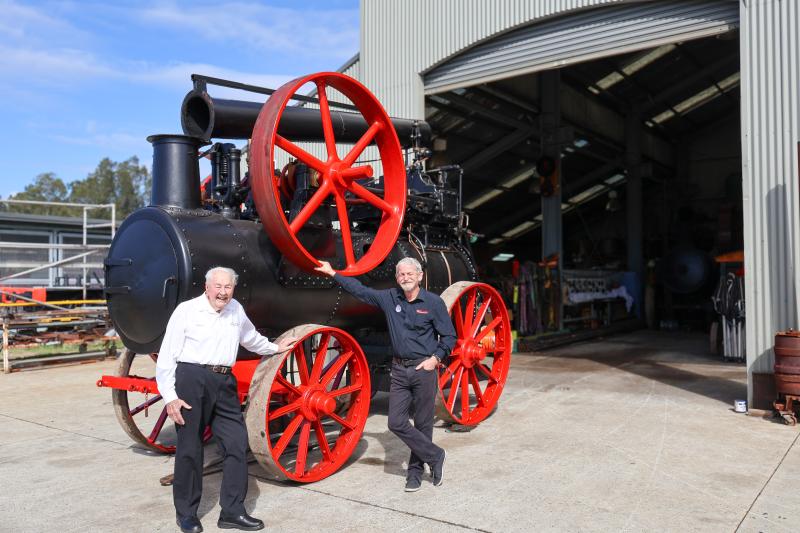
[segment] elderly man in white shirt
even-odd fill
[[[238,275],[230,268],[216,267],[207,272],[204,294],[179,304],[170,318],[157,360],[156,378],[159,390],[166,404],[169,417],[176,423],[177,435],[173,495],[178,524],[184,533],[199,533],[204,531],[196,513],[201,499],[203,456],[202,433],[209,424],[223,452],[223,476],[220,493],[221,511],[217,527],[226,529],[259,530],[264,527],[263,522],[247,514],[244,505],[248,482],[246,456],[248,440],[237,392],[237,382],[231,371],[240,345],[253,352],[263,355],[281,353],[291,348],[296,339],[288,338],[276,345],[258,333],[239,302],[232,298]]]

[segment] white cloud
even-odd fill
[[[232,42],[242,47],[267,53],[283,52],[302,56],[339,58],[352,56],[358,46],[358,10],[326,10],[317,8],[299,9],[282,8],[247,2],[224,2],[204,5],[182,5],[178,3],[168,3],[141,10],[139,14],[146,24],[163,25],[171,31],[182,30],[203,36],[210,41]]]

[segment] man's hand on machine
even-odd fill
[[[332,277],[336,274],[335,270],[331,266],[329,262],[325,261],[320,261],[320,266],[314,268],[316,271],[327,276]]]

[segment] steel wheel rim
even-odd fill
[[[147,449],[160,453],[171,454],[175,452],[175,445],[170,442],[175,440],[174,423],[166,416],[166,407],[160,394],[147,397],[140,392],[112,389],[112,401],[117,419],[121,427],[130,438]],[[131,376],[131,369],[135,360],[144,361],[148,358],[155,364],[155,354],[141,355],[137,358],[134,352],[126,349],[118,358],[115,375],[123,377]],[[203,435],[203,443],[211,438],[210,428],[206,428]],[[153,425],[143,423],[145,418],[149,418]],[[146,378],[155,382],[154,376]],[[131,403],[135,404],[133,408],[130,407]],[[131,402],[132,397],[137,399]],[[149,417],[144,416],[149,413]]]
[[[287,83],[273,93],[260,112],[253,131],[251,159],[252,187],[254,201],[267,233],[282,253],[300,268],[311,271],[320,263],[299,241],[297,235],[314,212],[332,195],[335,200],[339,217],[346,265],[340,272],[346,275],[360,275],[378,266],[390,253],[401,231],[406,199],[405,167],[397,134],[388,115],[374,96],[358,81],[339,73],[326,72],[298,78]],[[277,133],[281,116],[292,95],[309,81],[317,84],[328,160],[321,161]],[[292,221],[287,219],[280,201],[280,189],[279,180],[274,179],[274,157],[276,145],[320,173],[320,186]],[[326,90],[328,86],[339,91],[352,101],[370,126],[368,130],[344,158],[339,158],[336,148]],[[351,192],[382,211],[381,222],[372,244],[362,257],[356,258],[344,194]],[[356,159],[373,140],[377,144],[384,171],[384,195],[381,199],[353,180],[373,175],[371,165],[355,166]]]
[[[494,410],[504,387],[509,368],[512,347],[510,321],[501,296],[491,285],[473,282],[459,282],[450,286],[442,295],[456,329],[457,341],[448,363],[439,367],[438,391],[436,403],[436,414],[444,420],[464,425],[476,425],[488,417]],[[488,342],[493,335],[493,342]]]
[[[280,337],[293,336],[300,339],[294,349],[287,354],[263,358],[255,372],[250,388],[246,419],[251,450],[261,465],[277,479],[304,482],[318,481],[334,473],[347,461],[360,440],[369,410],[370,396],[369,368],[362,350],[351,336],[340,329],[318,325],[304,325],[291,329]],[[309,339],[318,340],[318,345],[307,352],[304,346]],[[300,364],[304,355],[311,359],[306,367]]]

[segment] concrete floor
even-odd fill
[[[260,466],[252,465],[247,507],[274,531],[616,531],[788,532],[800,530],[800,449],[797,429],[759,417],[733,413],[732,400],[746,397],[744,366],[721,363],[704,355],[705,337],[691,334],[641,332],[570,346],[543,353],[515,355],[498,411],[471,433],[451,433],[437,427],[433,438],[448,450],[445,484],[436,488],[426,482],[418,493],[404,494],[403,464],[408,452],[386,428],[386,394],[376,396],[363,438],[350,464],[326,480],[310,485],[285,485],[262,479]],[[114,361],[0,375],[0,531],[176,531],[170,488],[159,486],[158,479],[172,470],[172,459],[139,451],[116,424],[109,390],[95,387],[96,378],[113,370]],[[206,531],[216,531],[220,474],[207,475],[200,515]]]

